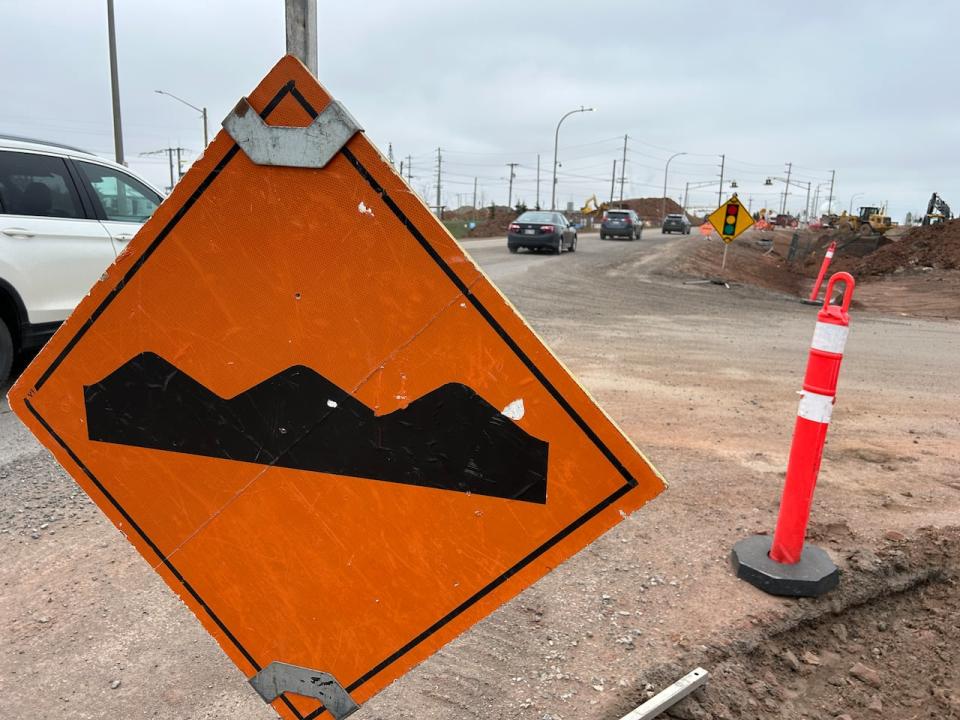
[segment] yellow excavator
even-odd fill
[[[881,235],[890,230],[893,225],[890,217],[885,215],[885,209],[872,206],[863,206],[858,209],[858,215],[849,215],[844,211],[836,220],[834,226],[840,229],[848,229],[863,235]]]
[[[609,205],[608,203],[600,203],[597,199],[595,194],[587,199],[579,212],[584,216],[597,214],[601,214],[607,210]]]

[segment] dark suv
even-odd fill
[[[691,225],[689,219],[683,214],[668,214],[663,221],[661,230],[663,234],[668,234],[674,232],[679,232],[682,234],[689,234]]]
[[[600,228],[600,239],[606,239],[610,237],[621,237],[631,240],[641,239],[643,227],[643,222],[635,211],[627,209],[613,209],[607,211]]]

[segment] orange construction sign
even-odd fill
[[[566,370],[369,141],[355,122],[295,58],[285,57],[233,112],[209,147],[27,370],[10,393],[10,405],[198,618],[265,699],[285,718],[342,717],[659,493],[664,485],[659,475]]]

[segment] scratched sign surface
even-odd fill
[[[322,168],[257,165],[223,130],[10,392],[11,406],[192,611],[248,678],[275,660],[329,673],[361,703],[663,490],[661,478],[543,344],[367,139],[356,132]],[[247,100],[269,126],[307,126],[332,100],[303,66],[290,57],[282,59]],[[286,692],[272,704],[284,718],[313,718],[326,712],[317,700]]]

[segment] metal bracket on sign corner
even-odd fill
[[[273,661],[248,681],[257,692],[267,703],[271,703],[282,694],[287,692],[315,699],[321,702],[335,720],[342,720],[357,710],[359,706],[332,674],[281,662]]]
[[[320,112],[310,125],[304,127],[267,125],[244,96],[222,123],[225,130],[247,155],[253,163],[259,165],[322,169],[350,139],[357,132],[363,129],[340,102],[333,100]]]

